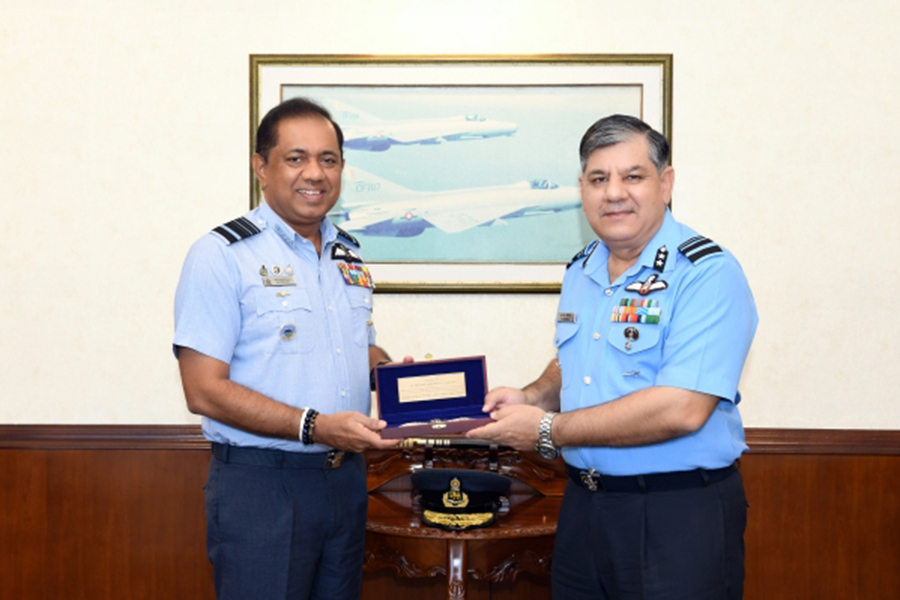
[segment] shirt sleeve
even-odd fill
[[[241,321],[240,304],[240,276],[223,243],[208,234],[196,242],[191,248],[185,260],[175,296],[175,333],[173,349],[177,358],[178,347],[187,347],[226,363],[230,363],[239,338]]]
[[[730,255],[705,260],[703,264],[691,267],[698,272],[691,274],[680,292],[665,341],[660,368],[655,385],[677,387],[708,394],[736,402],[739,379],[757,326],[757,314],[751,291],[739,264]]]

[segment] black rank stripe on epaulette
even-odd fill
[[[357,239],[339,227],[336,226],[337,233],[339,237],[342,237],[348,241],[352,243],[358,247],[362,247],[361,246]]]
[[[722,248],[708,238],[701,236],[695,236],[682,243],[678,248],[681,253],[693,263],[695,263],[711,255],[723,252]]]
[[[211,231],[217,234],[225,240],[228,245],[260,233],[261,229],[245,217],[240,217],[217,227]]]

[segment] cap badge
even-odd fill
[[[450,489],[444,493],[442,499],[444,507],[451,508],[462,508],[467,506],[469,502],[468,495],[461,491],[461,484],[459,479],[454,477],[450,482]]]

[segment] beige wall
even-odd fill
[[[482,54],[605,53],[673,53],[676,216],[732,250],[741,260],[756,295],[762,321],[742,382],[744,421],[752,427],[900,428],[899,352],[892,343],[900,329],[892,304],[900,294],[896,263],[900,254],[900,178],[894,173],[900,147],[900,39],[895,34],[900,8],[885,0],[858,5],[836,1],[763,0],[743,2],[460,1],[200,2],[166,0],[142,3],[33,0],[0,6],[0,191],[8,209],[0,227],[0,337],[0,423],[194,423],[183,404],[175,361],[170,353],[172,296],[183,257],[190,243],[212,226],[245,212],[248,202],[248,55],[269,53]],[[397,354],[432,355],[488,354],[490,383],[522,385],[535,377],[550,356],[555,300],[552,296],[377,296],[375,313],[381,343]]]

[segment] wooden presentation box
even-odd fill
[[[376,389],[380,418],[389,424],[382,434],[383,438],[436,437],[461,437],[469,430],[491,422],[490,418],[481,411],[487,389],[485,356],[476,356],[431,361],[382,365],[375,368]]]

